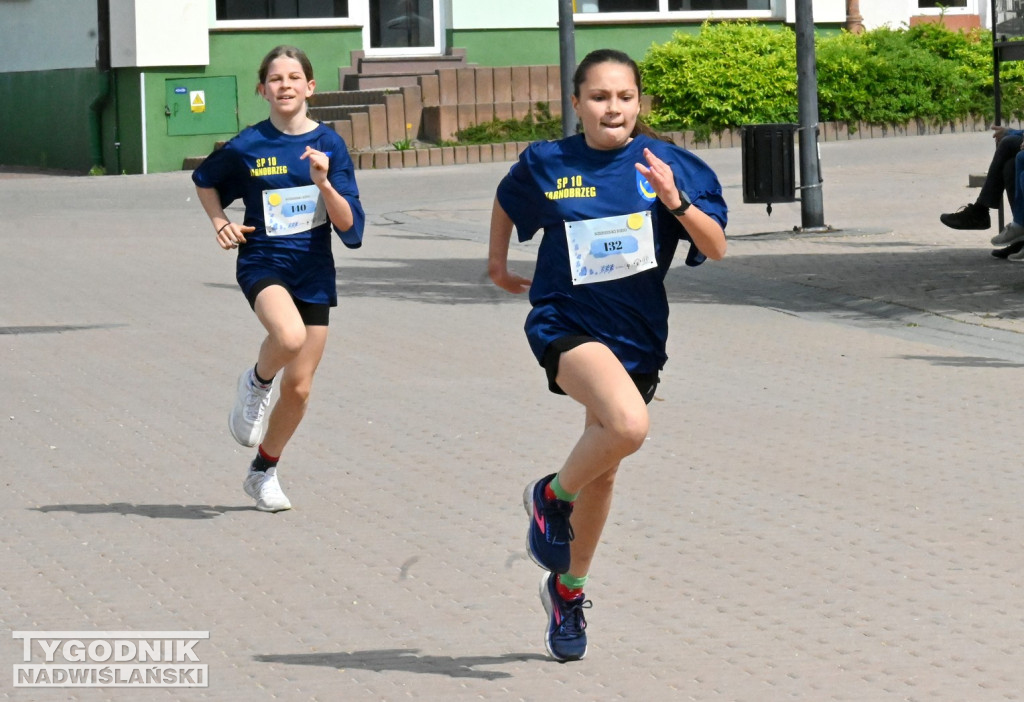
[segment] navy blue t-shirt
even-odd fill
[[[533,307],[525,323],[527,338],[539,363],[549,342],[566,335],[588,335],[608,345],[629,373],[658,372],[665,364],[669,309],[663,281],[680,240],[690,240],[683,226],[659,201],[648,181],[635,169],[635,163],[647,164],[642,151],[647,148],[671,166],[677,185],[699,209],[726,227],[727,209],[717,177],[699,157],[669,143],[641,135],[620,149],[606,151],[589,148],[582,134],[560,140],[530,144],[497,188],[497,200],[515,224],[520,242],[531,239],[538,230],[544,230],[529,296]],[[619,279],[574,285],[565,223],[649,212],[657,266]],[[686,261],[692,267],[706,260],[690,241]]]
[[[246,235],[247,242],[239,246],[235,277],[246,294],[259,281],[268,278],[281,278],[297,299],[314,304],[337,305],[335,270],[331,246],[331,220],[309,228],[303,227],[301,213],[316,208],[318,194],[312,190],[309,198],[301,197],[295,189],[313,185],[309,175],[309,162],[300,158],[308,145],[329,155],[328,180],[349,204],[355,220],[348,231],[335,230],[346,247],[356,248],[361,245],[365,219],[354,175],[354,167],[343,139],[332,129],[321,123],[309,133],[297,135],[284,134],[266,120],[245,129],[220,149],[213,152],[191,176],[196,186],[217,189],[223,207],[240,198],[245,206],[244,224],[256,230]],[[265,212],[277,206],[276,223],[266,223]],[[289,231],[289,222],[296,226]],[[281,208],[291,208],[286,214]]]

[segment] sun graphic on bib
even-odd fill
[[[630,214],[626,223],[628,228],[635,231],[640,229],[643,227],[645,218],[643,214],[639,213]]]
[[[270,205],[275,207],[280,205],[282,201],[282,196],[278,193],[272,193],[268,195],[268,202]]]

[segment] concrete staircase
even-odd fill
[[[382,88],[393,88],[418,85],[418,76],[432,74],[436,69],[451,68],[463,68],[467,66],[465,49],[452,48],[443,56],[411,57],[366,57],[364,51],[351,51],[351,65],[339,68],[339,86],[346,91],[354,90],[359,91]]]

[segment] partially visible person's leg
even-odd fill
[[[314,374],[322,357],[328,334],[326,314],[309,325],[289,292],[283,286],[273,285],[259,292],[253,308],[269,333],[261,346],[258,360],[253,372],[256,382],[267,389],[267,402],[274,377],[280,374],[280,397],[266,420],[266,433],[243,483],[244,491],[256,500],[258,509],[271,512],[290,509],[290,502],[281,489],[277,474],[277,464],[283,451],[305,414]],[[310,306],[301,302],[309,315]]]
[[[1004,190],[1009,194],[1014,187],[1013,171],[1016,154],[1020,151],[1023,137],[1018,135],[1009,135],[1003,137],[997,145],[985,179],[976,202],[990,209],[994,209],[999,206]]]
[[[260,282],[266,287],[258,288],[252,303],[254,312],[267,331],[267,336],[261,345],[256,364],[242,373],[238,380],[236,401],[229,415],[229,428],[236,441],[245,446],[255,446],[262,438],[273,391],[274,379],[281,368],[297,355],[305,341],[305,325],[290,293],[279,281],[268,280]]]
[[[1001,182],[1003,191],[1005,191],[1008,202],[1012,208],[1015,199],[1016,181],[1015,177],[1016,169],[1016,156],[1021,150],[1022,143],[1024,143],[1024,136],[1017,136],[1013,135],[1000,140],[1000,146],[1006,145],[1005,154],[1002,164]],[[996,204],[992,206],[994,208],[998,206],[998,198]]]
[[[280,285],[271,285],[258,294],[254,307],[256,315],[267,331],[267,336],[261,345],[255,370],[259,377],[268,380],[273,379],[280,370],[297,357],[306,342],[307,329],[289,291]]]
[[[1015,157],[1015,174],[1014,179],[1015,187],[1013,203],[1011,210],[1013,214],[1012,221],[1007,224],[1001,232],[991,239],[991,243],[995,246],[1007,246],[1024,240],[1024,151],[1019,151]]]
[[[1024,151],[1019,151],[1015,157],[1014,194],[1013,202],[1011,208],[1013,216],[1013,222],[1020,226],[1024,225]]]
[[[1007,135],[998,142],[986,174],[986,178],[975,202],[967,205],[955,212],[940,215],[940,221],[950,228],[964,230],[984,230],[991,226],[990,210],[998,207],[1004,190],[1010,191],[1013,186],[1012,168],[1016,154],[1020,151],[1022,137],[1018,135]],[[1006,177],[1007,171],[1011,173],[1010,178]]]
[[[621,460],[638,450],[646,439],[649,428],[648,409],[634,382],[610,349],[599,343],[584,344],[562,354],[557,379],[559,386],[571,397],[587,407],[585,429],[557,476],[561,488],[567,492],[578,494],[571,520],[574,536],[571,546],[570,574],[579,577],[587,575],[610,509],[615,476]]]
[[[570,565],[570,543],[574,537],[570,517],[577,494],[587,483],[617,466],[621,458],[636,450],[646,436],[647,414],[644,399],[621,363],[606,346],[587,336],[569,336],[550,342],[542,361],[547,372],[550,390],[563,394],[568,394],[586,407],[587,419],[583,433],[561,470],[530,484],[524,494],[524,506],[531,519],[528,535],[528,553],[540,567],[558,573],[566,573]]]
[[[306,339],[300,351],[283,369],[280,384],[280,396],[272,411],[262,445],[269,454],[279,457],[304,416],[307,408],[314,375],[322,358],[328,335],[328,326],[310,326],[306,328]]]
[[[559,387],[588,410],[584,432],[558,474],[560,484],[567,492],[578,493],[591,482],[607,472],[615,469],[621,460],[639,449],[646,438],[649,427],[647,407],[633,380],[609,348],[600,343],[593,342],[583,344],[563,353],[560,358],[557,379]]]
[[[1009,246],[1024,241],[1024,151],[1019,151],[1015,159],[1015,184],[1014,199],[1011,209],[1014,219],[992,240],[992,244],[998,246]],[[1007,255],[1007,260],[1018,262],[1024,261],[1024,250]]]
[[[587,342],[561,353],[556,376],[558,387],[587,408],[584,431],[562,468],[548,483],[553,495],[538,501],[566,505],[568,499],[575,498],[568,509],[560,514],[554,507],[535,509],[535,515],[549,520],[570,515],[571,525],[566,572],[553,572],[542,579],[540,595],[548,616],[546,648],[558,660],[577,660],[585,655],[587,646],[586,625],[583,610],[588,604],[583,593],[595,552],[610,510],[615,478],[621,460],[639,449],[647,436],[649,419],[645,401],[633,380],[609,348],[597,342]],[[531,537],[539,534],[531,528]]]

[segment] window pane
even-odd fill
[[[669,0],[669,11],[703,11],[726,10],[770,10],[770,0]]]
[[[966,7],[967,3],[966,0],[935,0],[931,1],[927,0],[919,0],[918,5],[919,9],[949,7]]]
[[[298,19],[347,18],[349,14],[348,9],[348,0],[216,0],[216,15],[218,20]]]
[[[578,12],[584,13],[595,12],[637,12],[658,11],[659,0],[583,0],[577,4]]]
[[[434,45],[434,9],[433,0],[370,0],[370,28],[371,48],[430,47]]]

